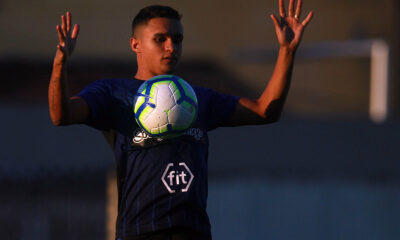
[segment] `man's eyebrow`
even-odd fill
[[[167,36],[168,36],[168,33],[155,33],[154,36],[158,37]]]
[[[166,33],[155,33],[154,36],[156,37],[171,36],[176,36],[183,37],[183,34],[181,33],[177,33],[170,35],[172,34]]]

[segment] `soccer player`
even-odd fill
[[[273,13],[271,16],[280,46],[279,53],[275,68],[266,88],[258,99],[250,99],[222,94],[206,88],[194,87],[198,100],[198,116],[194,124],[183,136],[166,140],[152,138],[142,131],[135,122],[132,103],[139,85],[145,80],[158,75],[173,73],[182,53],[183,31],[179,13],[170,7],[154,5],[142,9],[135,17],[132,24],[132,35],[130,42],[131,49],[136,53],[138,69],[133,79],[106,79],[95,81],[82,90],[77,96],[69,96],[66,65],[75,47],[79,31],[79,25],[72,26],[70,12],[61,17],[61,26],[57,26],[59,40],[53,66],[48,95],[50,115],[54,125],[86,124],[104,132],[112,147],[117,163],[118,207],[118,214],[116,226],[116,239],[211,239],[210,223],[206,212],[207,190],[207,169],[208,141],[207,132],[218,127],[274,123],[279,119],[289,89],[295,53],[301,39],[304,29],[311,20],[313,13],[309,13],[303,21],[299,20],[302,2],[298,0],[296,10],[294,0],[290,0],[287,15],[283,0],[279,0],[279,20]]]

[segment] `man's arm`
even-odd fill
[[[277,37],[280,47],[277,61],[272,75],[267,86],[259,98],[255,100],[241,97],[229,124],[233,126],[255,124],[263,124],[275,122],[279,120],[287,95],[289,90],[295,54],[303,33],[304,29],[311,20],[313,12],[309,13],[304,21],[300,22],[299,18],[301,10],[302,1],[298,0],[296,11],[294,11],[294,0],[290,0],[288,15],[286,15],[286,11],[284,5],[283,0],[279,0],[280,22],[274,14],[270,16],[274,24]]]
[[[57,30],[60,43],[59,42],[53,64],[53,69],[50,81],[48,93],[49,103],[49,108],[51,119],[54,125],[58,126],[63,125],[67,125],[79,123],[83,123],[88,119],[89,113],[89,109],[87,103],[81,98],[76,96],[74,97],[70,97],[68,88],[67,75],[67,62],[74,49],[79,31],[79,25],[75,24],[73,30],[71,30],[71,15],[68,11],[65,17],[63,14],[61,17],[61,26],[57,25]]]

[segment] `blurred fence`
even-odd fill
[[[363,120],[352,121],[297,119],[287,118],[274,125],[219,129],[210,133],[209,183],[209,213],[215,239],[400,239],[400,192],[399,188],[400,168],[398,142],[400,138],[400,124],[391,122],[379,126]],[[101,134],[85,126],[53,127],[49,120],[47,106],[11,106],[3,105],[0,109],[0,123],[2,127],[0,162],[0,235],[8,239],[106,239],[107,220],[106,205],[111,202],[106,193],[107,170],[114,168],[114,161],[110,150]]]

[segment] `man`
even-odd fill
[[[192,127],[182,136],[174,139],[164,140],[156,139],[146,135],[137,125],[133,116],[133,100],[137,89],[142,82],[154,76],[173,73],[181,55],[182,49],[183,31],[179,13],[170,7],[162,6],[150,6],[142,9],[134,19],[132,25],[131,49],[136,53],[138,69],[134,79],[108,79],[95,81],[76,96],[70,97],[67,83],[66,64],[74,49],[79,31],[79,25],[71,26],[71,14],[67,12],[66,16],[61,16],[61,26],[57,26],[59,40],[49,87],[49,105],[51,118],[55,126],[84,123],[104,132],[110,142],[117,161],[118,203],[118,211],[116,239],[211,239],[210,225],[206,211],[207,189],[207,166],[208,144],[207,131],[223,126],[232,126],[273,123],[279,119],[289,88],[295,52],[300,42],[303,31],[313,16],[311,11],[302,23],[299,19],[302,2],[298,0],[296,10],[294,8],[294,0],[290,0],[287,16],[283,0],[279,0],[280,22],[274,14],[270,16],[274,24],[280,48],[276,66],[266,88],[259,98],[255,100],[221,94],[206,88],[194,87],[199,103],[198,117]]]

